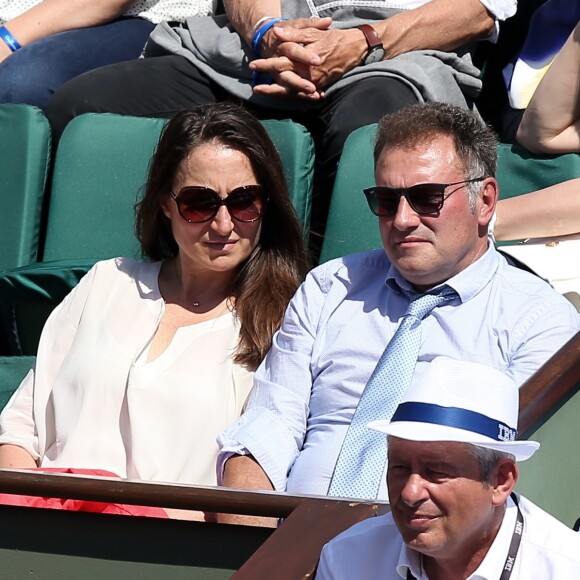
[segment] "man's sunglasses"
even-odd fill
[[[180,216],[190,223],[201,223],[210,221],[216,216],[221,206],[225,205],[231,217],[240,222],[249,223],[259,220],[262,216],[268,199],[261,185],[248,185],[236,188],[230,192],[226,198],[221,198],[218,193],[210,188],[199,186],[191,186],[182,188],[178,194],[170,192],[176,203]]]
[[[456,189],[444,196],[445,189],[450,186],[471,183],[483,180],[485,177],[444,184],[436,183],[425,183],[406,188],[393,188],[386,186],[377,186],[369,188],[363,190],[372,213],[380,217],[392,217],[396,215],[401,196],[403,195],[413,210],[420,215],[436,214],[442,209],[445,200],[456,191]]]

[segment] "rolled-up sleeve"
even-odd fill
[[[494,17],[498,20],[503,21],[509,18],[515,14],[517,10],[517,0],[479,0]]]
[[[218,465],[218,475],[225,458],[233,453],[252,455],[268,475],[276,490],[281,491],[285,489],[288,474],[304,442],[313,380],[311,368],[312,351],[317,332],[321,311],[326,297],[325,270],[320,268],[309,274],[288,306],[281,328],[274,336],[272,347],[254,377],[254,385],[249,397],[245,412],[237,423],[220,435],[218,439],[221,449]]]

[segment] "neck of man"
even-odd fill
[[[423,566],[429,580],[465,580],[476,570],[484,559],[497,535],[501,526],[506,510],[506,504],[494,509],[494,514],[489,526],[476,538],[467,538],[449,555],[441,557],[423,555]]]

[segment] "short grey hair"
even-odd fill
[[[502,460],[509,459],[515,462],[516,458],[513,454],[493,449],[483,447],[471,444],[464,444],[467,450],[478,462],[480,466],[480,474],[482,482],[485,485],[490,484],[490,478],[491,474],[496,467]]]

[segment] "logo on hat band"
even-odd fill
[[[400,404],[392,418],[391,423],[403,421],[428,423],[451,427],[477,433],[494,440],[503,442],[516,440],[517,430],[510,427],[504,423],[479,413],[456,407],[444,407],[433,404],[417,402],[406,402]]]

